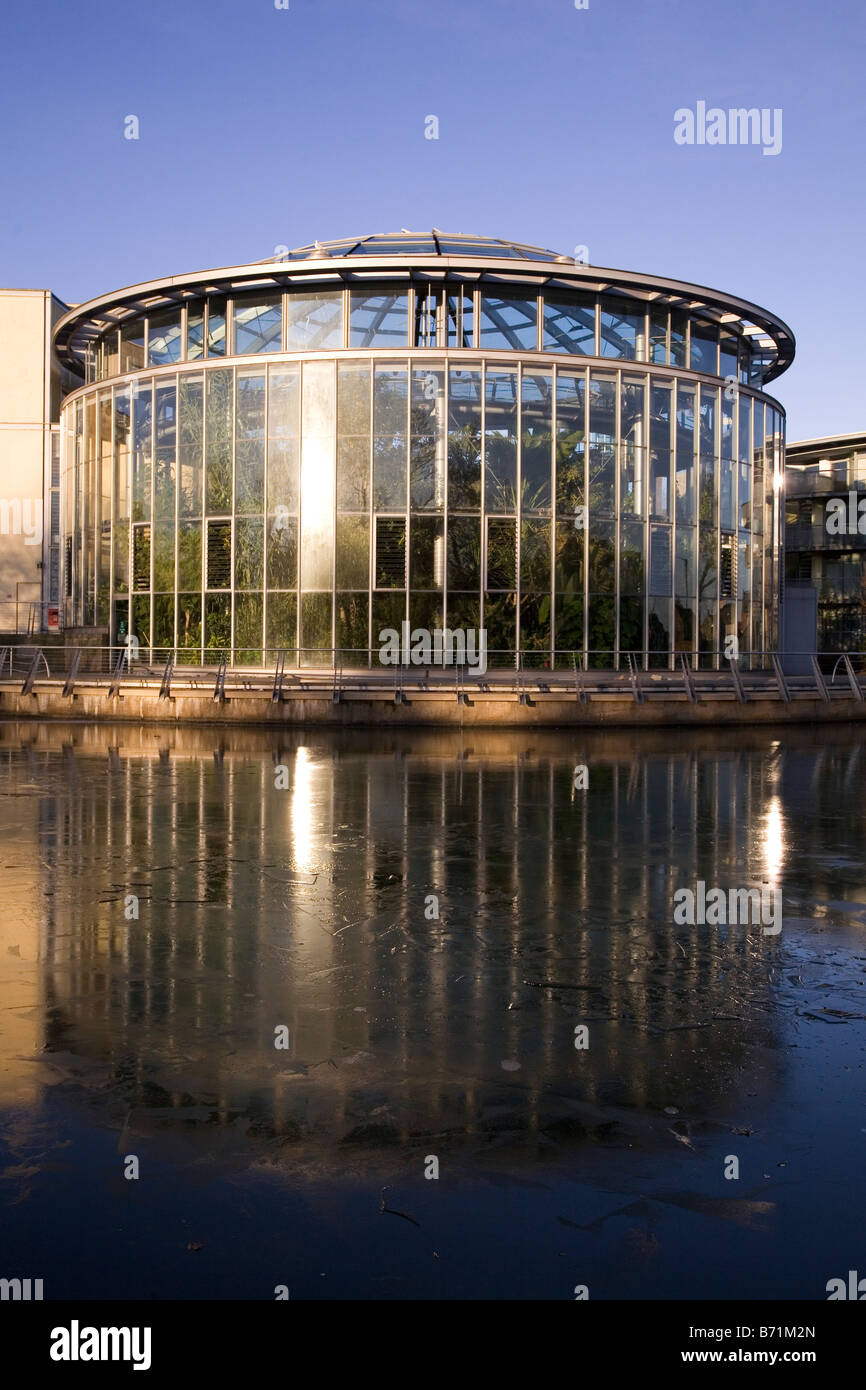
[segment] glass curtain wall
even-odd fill
[[[376,665],[384,628],[486,628],[489,665],[513,666],[518,649],[528,667],[623,666],[631,653],[642,667],[669,666],[683,654],[708,667],[775,644],[780,541],[779,514],[784,418],[774,405],[739,386],[601,362],[550,364],[542,358],[376,354],[294,361],[202,362],[89,390],[64,407],[62,492],[66,531],[64,565],[67,624],[99,628],[113,645],[130,633],[158,660],[175,650],[180,663],[214,662],[224,651],[236,665],[272,665],[281,650],[290,663]],[[366,333],[390,333],[392,306],[365,291],[363,321]],[[535,301],[503,301],[497,312],[501,332],[522,334]],[[329,333],[335,306],[323,295],[307,312],[303,333]],[[267,333],[267,319],[248,314],[243,331]]]

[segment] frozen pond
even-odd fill
[[[864,732],[854,727],[653,733],[239,732],[0,724],[0,1276],[43,1278],[46,1297],[266,1298],[283,1285],[292,1298],[571,1298],[580,1284],[595,1298],[825,1298],[827,1281],[866,1265],[861,1185],[866,1142],[866,868],[864,864]],[[779,891],[781,922],[675,921],[676,892]]]

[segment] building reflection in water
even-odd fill
[[[820,768],[807,742],[784,751],[763,734],[484,734],[466,738],[434,731],[355,735],[237,733],[17,725],[0,733],[0,789],[7,858],[20,867],[2,883],[4,935],[20,936],[22,975],[3,979],[2,1007],[21,1022],[3,1044],[4,1102],[28,1098],[21,1079],[33,1063],[12,1060],[46,1050],[98,1070],[134,1113],[204,1110],[211,1124],[248,1120],[251,1135],[291,1140],[293,1151],[320,1158],[346,1144],[481,1143],[508,1131],[538,1142],[689,1099],[708,1113],[726,1104],[754,1048],[774,1043],[772,1011],[764,1007],[782,944],[756,927],[673,927],[673,893],[702,879],[708,886],[797,888],[786,813],[786,759],[795,786],[815,799],[838,797],[854,749],[825,747]],[[573,1030],[582,1021],[590,1026],[590,1050],[575,1051]],[[573,772],[580,762],[589,768],[589,789],[575,790]],[[290,1029],[289,1051],[274,1048],[275,1027]],[[127,920],[129,894],[139,899],[139,917]],[[288,788],[276,787],[280,767],[288,769]]]

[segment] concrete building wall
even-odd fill
[[[58,420],[63,382],[51,354],[51,328],[67,307],[47,290],[0,289],[0,632],[27,632],[32,606],[47,601],[53,537],[51,525],[52,457],[51,425]],[[49,614],[43,609],[35,609],[36,628],[45,626]]]

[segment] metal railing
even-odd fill
[[[111,701],[131,690],[153,690],[161,702],[197,692],[218,702],[253,694],[279,704],[299,694],[327,697],[335,704],[353,696],[389,697],[395,705],[410,703],[410,695],[435,696],[471,705],[477,695],[505,697],[530,708],[544,698],[572,699],[581,704],[600,697],[631,698],[636,705],[664,696],[696,704],[705,699],[732,699],[744,705],[755,699],[776,699],[784,706],[804,697],[828,703],[843,698],[863,701],[866,652],[780,653],[766,650],[742,652],[736,660],[721,651],[621,652],[619,669],[609,664],[610,652],[559,651],[552,653],[506,650],[489,652],[486,664],[423,665],[401,662],[391,665],[364,665],[344,649],[276,649],[263,653],[260,665],[233,664],[231,650],[213,651],[207,664],[191,664],[180,649],[140,650],[134,658],[125,647],[17,645],[0,647],[0,683],[28,695],[55,688],[69,700],[83,689],[105,691]]]

